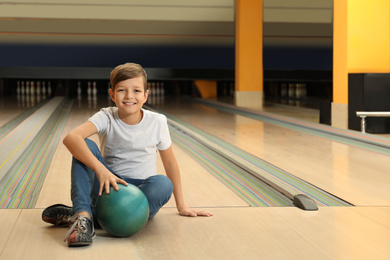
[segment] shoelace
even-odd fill
[[[67,234],[64,240],[65,243],[70,235],[74,230],[75,229],[82,232],[82,233],[86,233],[87,229],[87,221],[86,217],[78,215],[75,215],[69,218],[69,220],[73,222],[74,221],[73,225],[72,225]]]
[[[63,223],[67,224],[72,223],[71,220],[72,215],[71,217],[71,215],[59,214],[58,213],[56,220],[56,225],[59,226],[63,224],[61,223]]]

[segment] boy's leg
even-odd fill
[[[92,244],[92,240],[95,236],[92,219],[81,215],[86,212],[91,218],[93,215],[93,208],[98,196],[99,186],[99,182],[94,172],[89,168],[78,160],[74,158],[72,159],[71,180],[71,197],[73,204],[73,209],[64,205],[58,204],[52,206],[45,209],[42,215],[43,220],[53,224],[57,224],[58,220],[53,222],[53,218],[61,217],[61,220],[66,219],[67,223],[62,223],[63,225],[68,224],[73,224],[66,237],[69,246],[80,246]],[[99,161],[100,161],[108,168],[103,158],[99,149],[95,143],[88,139],[84,139],[91,151]],[[68,217],[71,213],[74,217]]]
[[[83,246],[91,244],[95,234],[93,220],[93,214],[99,191],[99,182],[94,171],[78,160],[73,157],[71,175],[71,197],[73,204],[73,213],[75,214],[73,217],[74,223],[67,234],[65,239],[68,243],[68,246]],[[85,138],[85,141],[93,155],[104,165],[108,168],[100,151],[95,142]]]
[[[138,187],[144,193],[148,200],[150,210],[149,219],[153,218],[162,207],[168,202],[171,197],[173,191],[173,187],[172,183],[169,178],[164,175],[156,175],[148,178],[143,181]]]
[[[82,212],[87,212],[92,218],[93,214],[93,208],[98,196],[99,182],[94,171],[78,160],[74,156],[72,160],[71,179],[71,197],[73,204],[73,214],[78,214]],[[104,164],[107,167],[105,162],[98,147],[97,147],[96,143],[88,139],[84,139],[90,150],[98,160]]]
[[[94,172],[78,160],[74,158],[72,159],[71,178],[71,197],[73,204],[73,208],[60,204],[53,205],[45,209],[42,215],[44,221],[52,224],[65,226],[70,224],[64,222],[67,216],[72,215],[85,211],[92,216],[92,206],[98,195],[98,190],[99,186],[98,181]],[[88,139],[84,139],[93,154],[107,167],[101,154],[99,149],[95,143]],[[63,218],[57,221],[55,220],[59,217]]]

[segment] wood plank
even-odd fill
[[[4,249],[9,238],[14,228],[20,214],[22,210],[18,209],[1,209],[0,212],[0,223],[2,223],[2,226],[0,234],[0,259],[1,257],[1,253]]]
[[[309,212],[294,208],[285,207],[273,208],[258,208],[245,207],[241,208],[214,208],[215,217],[205,218],[191,218],[179,216],[175,209],[165,208],[137,234],[128,238],[114,238],[110,236],[103,230],[97,230],[97,236],[93,244],[89,247],[70,249],[62,241],[68,229],[53,227],[41,221],[41,209],[23,210],[0,256],[3,259],[82,259],[86,258],[141,259],[283,259],[354,259],[390,259],[390,253],[388,247],[390,240],[390,229],[348,207],[326,207],[314,212]]]
[[[322,252],[326,253],[329,259],[388,259],[390,255],[387,244],[390,240],[389,228],[361,214],[357,214],[354,207],[321,207],[318,212],[308,213],[310,212],[301,212],[297,214],[287,211],[281,211],[277,214],[284,218],[288,218],[290,227],[303,237]]]
[[[389,228],[390,228],[390,207],[354,207],[353,209],[363,215]]]

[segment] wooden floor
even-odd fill
[[[292,207],[250,207],[230,190],[216,180],[203,168],[175,145],[174,150],[181,169],[186,202],[191,206],[209,210],[215,214],[210,218],[187,218],[178,215],[172,199],[145,228],[132,237],[121,239],[110,237],[101,229],[92,246],[81,248],[68,248],[63,241],[67,229],[50,227],[40,219],[43,208],[55,203],[70,204],[70,166],[71,156],[63,145],[59,144],[35,209],[0,209],[0,220],[2,224],[0,235],[0,259],[209,259],[390,259],[390,178],[388,167],[389,157],[285,129],[249,119],[224,113],[196,104],[184,104],[179,100],[167,100],[159,107],[179,118],[223,139],[358,206],[355,207],[322,207],[317,211],[305,211]],[[76,100],[65,127],[64,133],[85,121],[101,107],[110,104],[103,96],[96,105],[84,99],[80,103]],[[4,124],[23,110],[15,107],[15,103],[1,100],[0,125]],[[267,111],[314,120],[319,115],[271,106]],[[158,162],[158,171],[163,174],[162,163]]]
[[[206,131],[278,167],[355,205],[364,206],[380,206],[389,205],[390,199],[390,176],[388,168],[389,156],[377,153],[353,146],[344,144],[328,139],[308,134],[234,114],[224,112],[196,103],[192,103],[182,99],[176,99],[171,101],[167,100],[162,105],[161,101],[157,107],[183,121]],[[282,108],[278,107],[273,109],[268,107],[267,111],[283,112]],[[301,117],[309,114],[300,113]]]

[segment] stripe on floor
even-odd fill
[[[172,139],[175,143],[177,145],[211,174],[217,179],[231,190],[248,204],[248,205],[256,207],[261,206],[292,206],[292,201],[288,198],[261,181],[238,166],[217,153],[201,144],[196,140],[181,131],[170,122],[170,131]]]
[[[0,183],[0,208],[34,208],[51,162],[68,116],[74,101],[64,100],[60,106],[54,112],[36,136],[33,141],[22,154],[14,165]]]

